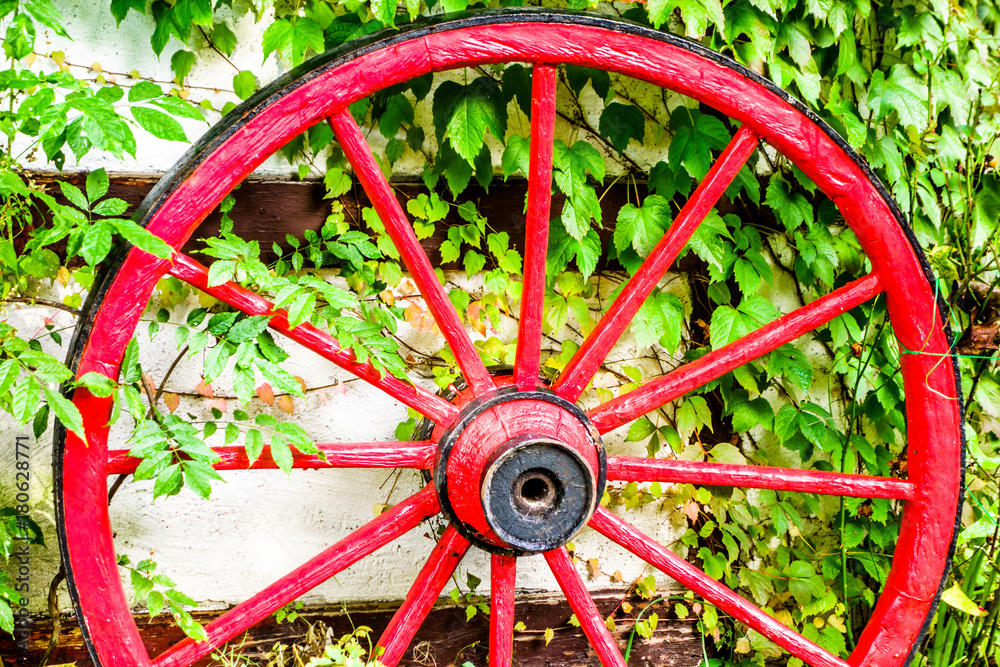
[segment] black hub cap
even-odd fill
[[[562,545],[584,526],[594,508],[595,481],[581,455],[564,444],[539,436],[525,435],[512,439],[496,452],[482,476],[481,494],[486,520],[496,535],[515,548],[528,552],[544,552]]]
[[[444,432],[438,444],[438,455],[433,471],[433,479],[443,511],[462,535],[487,552],[517,556],[547,551],[565,544],[585,525],[595,510],[603,492],[606,479],[606,460],[600,436],[581,409],[546,390],[519,391],[511,386],[473,400],[464,407],[457,422]],[[447,469],[455,446],[465,429],[484,413],[499,405],[520,401],[541,401],[558,407],[580,422],[585,428],[587,447],[596,453],[597,465],[593,471],[579,451],[549,435],[518,435],[496,447],[478,478],[482,512],[489,527],[507,546],[498,546],[457,515],[452,505]],[[430,437],[433,425],[428,423],[419,428],[418,437]]]

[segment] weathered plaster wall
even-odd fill
[[[152,556],[178,586],[207,607],[228,605],[244,599],[372,518],[373,505],[386,502],[392,482],[387,471],[298,471],[289,476],[277,471],[226,473],[226,484],[217,484],[212,501],[202,501],[189,492],[150,504],[150,483],[127,483],[113,500],[112,511],[119,551],[136,560]],[[319,441],[392,440],[395,425],[407,417],[404,407],[301,349],[294,352],[287,368],[304,379],[311,389],[305,399],[294,399],[295,418]],[[88,0],[69,0],[59,3],[75,41],[44,35],[38,50],[64,50],[67,62],[85,66],[98,61],[106,75],[125,83],[131,70],[160,81],[170,81],[169,57],[179,45],[172,41],[159,61],[150,55],[148,20],[131,14],[119,29]],[[402,598],[433,545],[423,526],[307,595],[307,601],[369,600]],[[32,502],[36,519],[45,526],[48,549],[33,548],[32,609],[44,607],[44,589],[57,567],[48,454],[51,445],[48,432],[32,449]],[[77,168],[149,173],[164,172],[186,151],[186,145],[156,140],[138,131],[139,146],[136,157],[122,162],[92,153]],[[193,98],[209,97],[217,108],[236,97],[225,91],[235,70],[221,58],[203,51],[188,82]],[[576,541],[578,555],[599,560],[606,574],[620,570],[626,583],[647,572],[644,565],[586,529]],[[255,70],[265,79],[279,75],[282,69],[273,56],[262,66],[258,43],[263,27],[244,17],[237,26],[243,44],[231,58],[238,68]],[[646,508],[628,515],[659,540],[669,544],[684,532],[681,512]],[[161,378],[177,352],[169,324],[159,338],[151,344],[142,325],[139,332],[145,368],[155,378]],[[25,332],[36,330],[49,315],[60,325],[72,327],[72,316],[36,307],[13,307],[7,315]],[[541,557],[521,560],[517,583],[520,588],[553,590],[557,588]],[[197,360],[171,375],[168,390],[192,394],[199,380]],[[404,471],[389,501],[397,502],[422,485],[414,474]],[[480,552],[467,557],[460,569],[488,579],[488,559]],[[0,443],[0,472],[4,487],[12,475],[11,437]],[[433,352],[442,344],[419,332],[409,331],[403,335],[413,345]],[[622,443],[624,430],[606,440],[613,453],[641,453],[644,447]],[[615,348],[611,358],[632,359],[643,354],[628,337]],[[197,414],[206,412],[205,401],[184,397],[178,410]],[[285,174],[292,170],[285,162],[273,159],[260,169],[267,174]],[[207,123],[185,122],[192,140],[209,127]],[[608,587],[608,576],[587,580],[591,587]],[[255,399],[254,409],[267,409],[278,417],[281,413]],[[683,299],[687,296],[681,280],[672,282]],[[123,446],[125,433],[117,428],[116,445]],[[18,430],[7,421],[2,424],[7,434]],[[234,400],[224,401],[227,413],[236,407]],[[184,309],[177,309],[171,319],[181,321]],[[654,152],[647,155],[653,162],[663,154]],[[83,76],[84,66],[73,72]]]

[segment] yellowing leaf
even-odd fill
[[[292,414],[294,411],[294,407],[291,395],[285,394],[275,398],[275,404],[283,411],[287,414]]]
[[[256,393],[259,398],[268,405],[274,405],[275,398],[272,387],[267,383],[263,383],[256,388]]]
[[[546,628],[544,632],[544,638],[546,646],[551,642],[554,637],[554,630],[551,628]]]
[[[162,397],[170,413],[174,413],[179,406],[179,395],[175,393],[165,392]]]
[[[987,612],[972,601],[962,590],[957,582],[956,584],[942,593],[941,600],[951,606],[965,613],[975,616],[985,616]]]

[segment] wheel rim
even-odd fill
[[[316,58],[259,93],[215,128],[149,195],[138,213],[148,228],[178,249],[232,188],[292,137],[317,122],[329,120],[360,181],[386,223],[418,286],[436,284],[429,261],[407,233],[408,224],[346,107],[356,99],[423,74],[475,64],[516,61],[534,63],[531,177],[529,183],[523,305],[513,383],[521,391],[537,391],[545,260],[551,172],[556,64],[569,63],[613,71],[682,93],[742,123],[742,127],[691,199],[646,263],[551,389],[562,399],[573,404],[644,298],[761,139],[791,160],[836,204],[870,259],[873,273],[645,387],[587,412],[601,434],[704,383],[882,293],[900,346],[926,354],[902,354],[901,367],[906,390],[909,475],[905,480],[770,471],[705,464],[690,467],[609,456],[608,479],[725,484],[906,500],[895,559],[884,590],[848,664],[894,666],[906,664],[931,612],[951,553],[961,480],[961,413],[955,364],[948,359],[949,337],[918,249],[883,187],[855,154],[816,116],[759,76],[694,43],[642,27],[598,17],[551,11],[502,11],[424,24]],[[57,514],[63,556],[81,625],[97,665],[186,665],[208,652],[186,640],[153,661],[146,652],[121,587],[106,502],[107,476],[121,462],[108,458],[106,429],[111,403],[79,388],[73,398],[84,417],[88,446],[61,430],[56,446]],[[253,314],[269,314],[269,302],[232,285],[207,288],[205,268],[182,255],[161,262],[132,249],[94,287],[85,319],[75,334],[71,356],[77,374],[97,371],[116,378],[122,355],[157,280],[168,272]],[[812,665],[846,664],[783,626],[604,509],[598,508],[589,524]],[[438,495],[429,487],[335,545],[265,591],[238,614],[209,629],[212,637],[229,633],[267,605],[310,583],[316,584],[440,510]],[[470,543],[452,526],[444,534],[382,640],[384,663],[395,664]],[[320,334],[303,325],[292,332],[278,315],[272,325],[445,426],[460,414],[457,406],[356,364]],[[564,547],[544,555],[604,666],[624,664]],[[443,292],[429,290],[428,305],[451,346],[475,397],[496,392],[496,382],[482,364]],[[493,555],[491,664],[510,664],[515,557]],[[404,447],[337,450],[342,465],[430,467],[434,444],[419,441]]]

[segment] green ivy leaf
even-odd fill
[[[190,72],[194,65],[195,61],[195,54],[185,49],[180,49],[172,55],[170,65],[176,77],[176,81],[182,85],[184,80]]]
[[[530,153],[530,140],[518,135],[512,135],[508,140],[501,161],[501,166],[505,180],[518,171],[525,176],[529,173]]]
[[[239,99],[244,100],[248,99],[256,90],[257,86],[256,78],[253,72],[249,70],[243,70],[233,76],[233,82],[234,90]]]
[[[578,141],[569,149],[561,140],[556,140],[554,147],[554,176],[557,186],[567,197],[561,216],[563,224],[572,237],[579,241],[583,240],[591,228],[591,221],[601,224],[602,213],[595,189],[587,180],[588,172],[600,182],[605,175],[603,158],[597,150],[587,142]]]
[[[676,110],[671,118],[671,125],[675,133],[668,150],[668,161],[674,165],[683,165],[693,179],[700,181],[706,176],[713,162],[712,150],[723,150],[729,143],[730,135],[723,122],[716,117],[689,110],[687,113]]]
[[[608,139],[619,153],[624,151],[631,139],[635,139],[641,145],[645,134],[645,118],[641,110],[635,106],[614,102],[606,106],[601,115],[599,121],[598,128],[601,135]]]
[[[456,153],[471,164],[483,149],[487,129],[498,140],[503,141],[506,133],[507,121],[506,106],[502,104],[503,96],[496,81],[488,77],[479,77],[466,86],[450,80],[442,83],[435,92],[432,110],[439,141],[447,134]]]
[[[639,347],[647,347],[658,341],[662,341],[667,350],[672,354],[679,346],[684,318],[683,304],[677,296],[666,292],[661,292],[650,297],[643,303],[631,325],[631,330]]]
[[[79,253],[89,265],[94,266],[106,257],[111,248],[113,240],[111,229],[109,225],[103,222],[96,222],[83,233],[82,242],[79,249]]]
[[[140,126],[154,136],[158,138],[173,141],[188,142],[187,137],[180,123],[170,116],[160,111],[147,107],[138,106],[131,109],[133,117]]]
[[[682,166],[676,166],[665,161],[660,161],[652,167],[649,173],[648,185],[650,192],[661,196],[668,200],[673,198],[675,194],[690,195],[692,188],[692,179]]]
[[[473,276],[479,273],[485,266],[486,257],[475,251],[470,250],[465,255],[463,262],[464,269],[469,276]]]
[[[467,187],[473,176],[473,167],[471,163],[459,155],[452,146],[450,137],[440,147],[434,169],[435,173],[444,175],[453,197],[458,197]],[[430,190],[432,186],[428,186]]]
[[[519,63],[515,63],[507,66],[504,70],[502,77],[502,89],[508,102],[516,98],[519,107],[524,114],[530,118],[531,112],[532,74],[525,66]]]
[[[104,168],[100,168],[89,173],[87,177],[85,186],[86,188],[87,199],[91,202],[95,202],[101,198],[107,193],[109,186],[109,180],[106,172]]]
[[[644,440],[654,433],[656,429],[652,422],[647,418],[641,418],[632,423],[626,438],[626,442],[639,442]]]
[[[401,93],[390,97],[383,112],[378,121],[379,132],[388,139],[394,138],[399,131],[403,123],[410,125],[414,122],[414,108],[408,98]]]
[[[714,281],[722,280],[728,267],[733,259],[732,246],[727,240],[732,238],[725,221],[721,218],[714,208],[706,217],[691,237],[687,246],[709,265],[710,275]]]
[[[26,13],[17,13],[10,21],[7,28],[3,44],[4,52],[8,57],[14,60],[19,60],[31,54],[33,49],[36,33],[34,24]]]
[[[613,239],[616,249],[620,252],[631,246],[642,257],[648,256],[670,224],[671,220],[670,206],[668,201],[659,195],[649,195],[640,208],[628,203],[620,209]]]
[[[130,243],[140,249],[162,259],[170,258],[173,253],[173,248],[160,238],[131,220],[123,219],[113,219],[108,221],[114,225],[115,230]]]
[[[210,26],[212,21],[212,4],[211,0],[177,0],[173,7],[177,21],[183,25],[191,23],[202,26]]]
[[[90,211],[90,204],[87,198],[77,186],[65,181],[58,181],[59,186],[62,193],[73,205],[84,211]]]
[[[142,80],[132,87],[129,92],[128,99],[130,103],[134,104],[153,99],[158,98],[163,96],[163,91],[158,85],[150,81]]]
[[[77,383],[85,387],[95,396],[105,398],[113,394],[116,384],[113,380],[98,372],[89,372],[78,378]]]
[[[247,453],[248,459],[251,464],[257,461],[263,449],[264,445],[263,437],[261,433],[258,429],[249,429],[246,434],[245,439],[245,449]]]
[[[153,101],[152,104],[167,112],[171,115],[198,120],[205,120],[201,109],[178,97],[174,96],[164,96]]]
[[[290,474],[293,463],[293,456],[285,438],[278,434],[274,434],[271,439],[270,452],[273,459],[280,469]]]
[[[134,10],[141,15],[145,14],[147,4],[147,0],[111,0],[111,12],[118,26],[125,19],[130,9]]]
[[[773,409],[769,401],[761,396],[752,400],[738,403],[734,408],[732,414],[732,427],[735,432],[744,432],[758,426],[763,426],[770,430],[773,426],[774,416]]]
[[[226,22],[216,22],[213,26],[210,36],[212,43],[223,53],[228,56],[232,56],[237,44],[237,39],[235,34]]]
[[[43,384],[42,389],[45,396],[46,404],[67,430],[71,431],[83,440],[87,440],[82,421],[82,417],[75,405],[60,393],[51,389],[47,386]]]
[[[311,19],[307,17],[297,17],[294,22],[283,19],[278,19],[267,28],[262,39],[263,60],[266,61],[269,55],[274,52],[278,52],[281,57],[289,61],[294,65],[300,64],[304,59],[305,53],[310,49],[317,53],[323,52],[325,45],[322,29]]]
[[[775,215],[790,233],[801,225],[810,223],[814,220],[813,206],[800,192],[792,192],[789,183],[779,174],[774,174],[770,180],[766,192],[765,203],[770,206]]]
[[[566,65],[565,68],[566,79],[567,83],[573,92],[579,95],[589,81],[594,91],[602,100],[608,97],[611,86],[611,81],[609,73],[604,70],[596,69],[575,65]]]
[[[118,216],[124,214],[128,207],[128,203],[122,199],[114,198],[109,198],[97,203],[93,208],[93,213],[102,216]]]
[[[812,383],[813,371],[810,363],[803,353],[789,343],[771,353],[768,363],[768,373],[773,377],[784,376],[802,389],[808,389]]]

